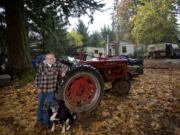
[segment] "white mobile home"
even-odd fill
[[[134,48],[135,46],[132,42],[124,41],[120,41],[119,44],[119,54],[122,55],[133,55],[135,50]]]
[[[94,58],[95,57],[99,57],[101,55],[103,58],[105,55],[106,48],[105,50],[105,48],[97,47],[85,47],[84,50],[85,54],[86,52],[87,58],[86,59]]]
[[[119,41],[119,43],[115,43],[110,45],[110,49],[111,51],[109,52],[113,52],[110,54],[115,55],[116,49],[118,49],[118,54],[121,55],[133,55],[135,50],[135,44],[131,43],[133,42],[123,41]]]

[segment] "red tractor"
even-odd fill
[[[75,64],[70,64],[70,70],[67,72],[65,77],[61,83],[60,88],[58,88],[58,95],[62,95],[66,105],[72,112],[80,112],[91,111],[97,107],[101,100],[104,92],[104,83],[109,82],[111,82],[113,88],[117,93],[122,94],[128,94],[128,93],[130,89],[130,84],[129,80],[125,79],[127,78],[127,61],[123,59],[122,59],[103,58],[105,59],[99,59],[96,61],[92,60],[88,61],[80,61]]]

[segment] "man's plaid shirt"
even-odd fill
[[[65,74],[68,69],[69,68],[65,65],[61,63],[57,63],[57,62],[51,65],[51,67],[47,64],[44,62],[42,62],[39,66],[35,79],[35,87],[37,88],[38,92],[49,92],[54,91],[56,90],[57,80],[59,76],[63,73]]]

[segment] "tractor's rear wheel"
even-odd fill
[[[100,102],[102,98],[103,94],[103,80],[99,72],[95,71],[97,70],[91,67],[82,66],[77,68],[76,68],[68,73],[64,83],[62,93],[59,93],[63,95],[63,100],[64,100],[67,107],[69,109],[73,112],[85,112],[94,110]]]
[[[115,90],[118,94],[119,95],[125,95],[129,93],[131,85],[130,86],[130,81],[126,79],[117,79],[119,80],[115,80],[112,84],[113,90]]]

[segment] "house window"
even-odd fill
[[[97,54],[98,54],[98,50],[95,50],[94,53]]]
[[[123,46],[122,48],[122,52],[125,53],[127,53],[127,50],[126,46]]]

